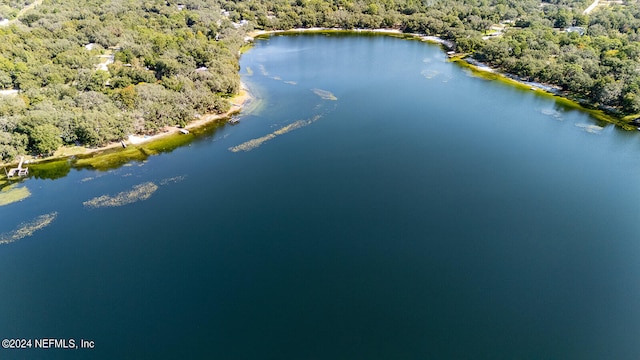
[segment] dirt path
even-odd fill
[[[588,14],[595,9],[598,5],[600,0],[595,0],[588,8],[584,10],[583,14]]]
[[[25,14],[28,11],[32,9],[41,4],[43,0],[37,0],[35,1],[29,5],[21,9],[16,16],[16,18],[12,20],[4,22],[0,22],[0,26],[8,26],[12,24]]]

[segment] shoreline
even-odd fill
[[[125,140],[107,145],[103,148],[99,148],[95,150],[97,152],[108,148],[122,146],[122,142],[128,145],[138,145],[157,140],[170,135],[178,134],[181,129],[185,129],[188,130],[201,127],[209,123],[225,119],[241,112],[246,102],[250,101],[252,97],[244,83],[241,83],[241,89],[239,93],[230,98],[231,107],[227,112],[220,114],[206,114],[201,116],[190,122],[185,126],[183,128],[175,127],[164,127],[161,132],[157,134],[146,136],[131,135]]]
[[[566,96],[552,86],[523,80],[514,75],[500,71],[475,60],[464,54],[458,56],[450,57],[450,61],[469,69],[477,75],[488,79],[501,81],[524,89],[526,88],[547,96],[551,96],[557,100],[586,112],[598,120],[613,124],[625,130],[636,130],[637,128],[625,121],[625,117],[618,117],[611,115],[600,109],[590,108],[588,104],[581,103]],[[256,30],[249,32],[245,38],[245,42],[249,47],[258,38],[274,35],[285,35],[303,33],[325,33],[329,32],[358,34],[365,33],[394,36],[426,42],[439,45],[447,50],[451,50],[456,44],[436,36],[414,33],[404,33],[398,29],[350,29],[313,27],[315,28],[296,28],[285,30]],[[165,127],[157,134],[145,136],[131,135],[126,139],[95,148],[90,148],[79,146],[64,146],[55,151],[53,156],[42,158],[34,158],[30,156],[25,156],[25,164],[30,165],[71,158],[75,156],[86,156],[97,155],[107,150],[124,149],[124,145],[138,146],[178,134],[182,128],[176,127]],[[198,128],[210,123],[225,119],[241,112],[244,105],[253,98],[246,85],[241,82],[241,91],[229,99],[231,107],[227,112],[220,114],[205,114],[187,124],[184,128],[188,130]],[[0,164],[0,166],[9,167],[18,164],[14,162]],[[0,177],[6,178],[5,174],[0,174]]]
[[[81,146],[63,146],[54,152],[54,155],[44,158],[35,158],[31,156],[25,156],[25,165],[35,165],[70,158],[76,156],[86,156],[97,155],[105,151],[119,148],[124,150],[123,143],[127,146],[141,146],[164,138],[173,135],[179,134],[182,129],[189,130],[199,128],[214,122],[229,118],[234,115],[240,113],[245,105],[253,98],[247,86],[241,82],[241,89],[239,93],[229,98],[231,105],[230,109],[226,112],[221,114],[205,114],[188,123],[185,127],[181,128],[175,126],[165,127],[159,132],[153,135],[137,135],[131,134],[125,139],[94,148],[89,148]],[[3,167],[11,167],[18,163],[14,162],[0,164]],[[6,174],[0,174],[0,177],[6,178]]]
[[[628,123],[632,118],[636,118],[639,114],[619,116],[610,113],[589,103],[571,98],[569,94],[564,93],[554,85],[527,81],[515,75],[491,67],[472,58],[467,54],[457,54],[453,56],[449,56],[449,60],[459,65],[470,69],[477,75],[487,79],[496,80],[526,89],[532,90],[541,95],[550,96],[558,101],[586,112],[598,120],[612,124],[626,131],[640,130],[638,126]],[[455,45],[453,42],[434,36],[416,33],[405,33],[397,29],[360,29],[324,28],[316,27],[314,28],[297,28],[286,30],[259,30],[250,32],[245,40],[252,41],[256,38],[269,36],[275,34],[280,34],[284,35],[311,32],[323,33],[321,32],[367,33],[394,36],[417,40],[439,45],[451,51]]]

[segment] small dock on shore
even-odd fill
[[[21,157],[19,164],[17,168],[11,168],[7,174],[7,177],[22,176],[27,176],[28,174],[28,168],[23,168],[22,166],[24,161],[24,157]]]
[[[229,124],[234,125],[238,124],[240,121],[239,119],[235,118],[231,118],[228,122]]]

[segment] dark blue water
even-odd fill
[[[474,77],[449,62],[437,46],[394,38],[314,35],[262,39],[241,60],[243,80],[257,97],[236,126],[227,126],[182,148],[107,172],[73,171],[63,179],[25,181],[32,195],[24,201],[0,207],[0,231],[6,239],[39,215],[57,213],[55,220],[32,235],[0,246],[0,338],[94,340],[95,349],[0,349],[0,359],[516,359],[637,359],[640,355],[640,189],[640,140],[636,134],[604,126],[580,111],[564,108],[551,99]],[[82,203],[103,195],[132,201],[117,207],[89,207]],[[146,199],[131,192],[139,183],[158,187]]]

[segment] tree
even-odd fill
[[[41,125],[35,126],[29,135],[31,142],[31,148],[38,154],[42,154],[47,156],[53,153],[56,149],[62,145],[62,142],[60,130],[52,124],[45,124]]]
[[[0,131],[0,160],[5,161],[9,161],[15,159],[18,155],[26,153],[26,146],[28,142],[28,139],[26,135],[17,133],[12,133],[4,131]]]
[[[134,85],[130,85],[123,88],[115,90],[112,94],[112,98],[118,107],[124,110],[129,110],[134,109],[137,99],[137,94]]]
[[[614,106],[619,104],[621,98],[624,85],[622,81],[616,81],[610,77],[605,77],[600,79],[594,87],[594,100],[604,105],[609,106]]]
[[[13,80],[11,76],[6,72],[2,70],[0,70],[0,86],[2,89],[13,88]]]

